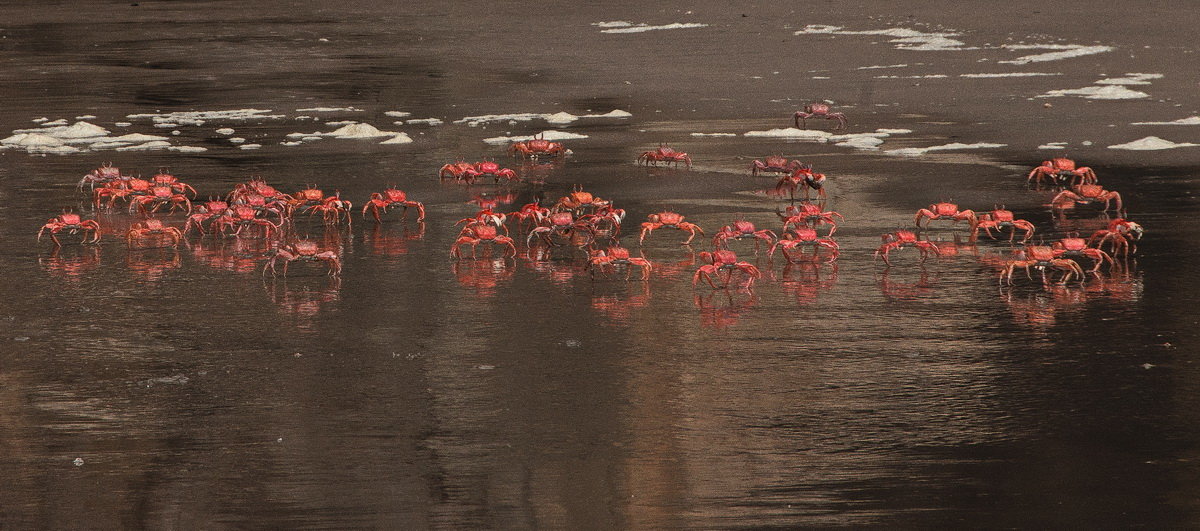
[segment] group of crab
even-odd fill
[[[1087,238],[1081,237],[1078,231],[1068,231],[1060,238],[1050,243],[1030,244],[1037,227],[1025,219],[1017,219],[1014,213],[1001,205],[994,206],[993,210],[979,214],[949,201],[938,202],[917,211],[914,217],[915,230],[902,229],[882,236],[883,243],[874,253],[890,266],[889,252],[910,247],[919,250],[922,263],[931,255],[941,254],[938,243],[920,239],[918,234],[934,221],[967,222],[970,232],[969,241],[975,242],[981,234],[995,240],[998,233],[1008,232],[1007,242],[1020,244],[1002,264],[999,275],[1001,282],[1011,284],[1015,270],[1023,269],[1031,280],[1033,271],[1039,271],[1043,284],[1064,284],[1073,280],[1084,282],[1089,275],[1099,278],[1101,268],[1106,265],[1111,269],[1122,267],[1115,257],[1126,259],[1136,251],[1136,243],[1144,233],[1144,229],[1137,223],[1125,218],[1120,193],[1108,191],[1098,184],[1098,178],[1091,168],[1077,166],[1073,160],[1066,158],[1054,158],[1034,168],[1027,176],[1027,182],[1040,188],[1044,183],[1061,188],[1053,197],[1048,205],[1055,216],[1061,218],[1078,207],[1098,206],[1105,215],[1111,210],[1116,210],[1119,217],[1109,220],[1106,226],[1095,231]]]
[[[92,202],[97,212],[114,212],[118,201],[128,202],[128,212],[139,216],[124,233],[129,248],[177,247],[186,236],[193,231],[202,237],[211,234],[223,238],[259,237],[271,242],[273,252],[264,267],[264,272],[276,273],[276,263],[283,262],[283,274],[291,262],[301,261],[326,263],[331,276],[339,276],[341,269],[341,259],[338,251],[296,236],[296,220],[320,217],[326,227],[352,224],[352,202],[342,198],[340,192],[328,194],[313,184],[292,194],[281,192],[257,176],[237,185],[224,196],[212,196],[207,201],[195,202],[196,189],[162,169],[149,180],[124,174],[109,162],[82,177],[78,184],[80,191],[87,185],[92,191]],[[68,209],[41,226],[37,236],[49,235],[56,247],[61,245],[58,234],[82,234],[82,243],[98,243],[105,228],[95,219],[83,219],[81,215]],[[402,190],[392,187],[369,196],[360,212],[365,217],[369,212],[377,223],[391,209],[416,209],[418,222],[425,217],[424,204],[409,199]],[[170,218],[177,211],[186,217],[172,225]]]

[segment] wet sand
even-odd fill
[[[1194,458],[1200,423],[1192,412],[1196,285],[1187,268],[1199,255],[1191,229],[1200,147],[1130,152],[1106,147],[1152,136],[1200,144],[1200,126],[1130,125],[1196,116],[1196,47],[1161,22],[1189,28],[1197,15],[1183,2],[1137,6],[958,3],[955,10],[865,2],[794,11],[771,3],[741,9],[713,3],[652,9],[633,3],[597,7],[470,4],[392,7],[356,1],[323,8],[264,2],[232,11],[197,2],[2,7],[0,138],[40,118],[88,121],[118,133],[154,134],[204,152],[106,150],[43,156],[0,149],[0,226],[6,239],[0,327],[1,527],[395,527],[399,528],[1070,527],[1111,526],[1188,527],[1196,521]],[[784,266],[735,243],[735,249],[766,272],[752,293],[692,288],[690,279],[708,239],[681,248],[679,233],[657,230],[641,249],[656,265],[649,282],[590,281],[581,255],[558,250],[548,259],[449,261],[455,221],[474,214],[473,195],[505,192],[437,182],[435,169],[460,157],[520,165],[484,138],[537,133],[548,128],[583,134],[562,167],[519,169],[546,182],[513,187],[512,209],[538,196],[552,202],[578,184],[629,211],[629,227],[660,210],[675,209],[711,232],[738,217],[775,229],[785,201],[762,193],[775,179],[749,177],[749,161],[777,153],[809,162],[830,176],[828,207],[845,215],[838,267]],[[307,223],[299,230],[344,253],[343,280],[334,284],[312,268],[285,279],[262,279],[264,242],[231,243],[193,236],[179,252],[131,251],[111,232],[100,247],[33,245],[35,229],[65,206],[85,207],[74,185],[82,174],[109,160],[143,176],[167,166],[207,197],[257,174],[288,193],[315,182],[356,202],[394,183],[428,207],[426,223],[361,220],[338,232]],[[1044,205],[1053,194],[1024,185],[1029,167],[1060,154],[1092,166],[1148,232],[1129,274],[1078,287],[997,289],[994,264],[1009,247],[988,241],[920,268],[910,253],[889,270],[870,259],[882,233],[911,225],[914,210],[944,198],[981,210],[1003,203],[1049,238],[1104,225],[1100,216],[1072,214],[1057,223]],[[821,99],[850,116],[849,133],[906,128],[873,151],[744,135],[791,125],[792,112]],[[902,50],[885,35],[794,34],[809,24],[838,25],[851,32],[903,28],[952,35],[963,50]],[[285,118],[159,128],[134,114],[268,108]],[[1118,85],[1150,95],[1129,101],[1040,96],[1128,73],[1159,73],[1148,85]],[[332,131],[344,119],[410,135],[411,145],[325,138],[285,147],[293,132]],[[625,109],[631,118],[465,126],[462,117],[504,113],[597,114]],[[999,63],[1051,50],[998,48],[1002,45],[1109,45],[1113,51],[1042,63]],[[636,156],[664,142],[693,156],[692,171],[638,167]],[[702,27],[613,34],[593,23],[708,24]],[[954,144],[1003,143],[999,148],[894,156],[884,151]],[[1051,72],[1037,77],[969,78],[964,73]],[[134,219],[120,212],[98,216],[109,227],[125,227]],[[1046,36],[1054,17],[1079,27]],[[241,150],[219,127],[262,147]],[[442,125],[393,124],[411,118],[439,118]],[[956,233],[938,229],[929,235],[949,247]]]

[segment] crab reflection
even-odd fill
[[[98,246],[90,245],[86,246],[72,246],[66,249],[59,246],[52,247],[49,256],[38,256],[39,265],[54,276],[73,281],[78,280],[82,275],[98,268],[100,264],[100,250]]]
[[[424,238],[426,227],[425,222],[417,222],[412,224],[404,223],[401,231],[384,229],[380,224],[376,224],[369,232],[364,233],[365,243],[371,254],[385,256],[400,256],[408,254],[410,242]]]
[[[700,313],[700,325],[704,328],[723,330],[735,324],[746,313],[758,305],[759,300],[753,290],[712,290],[714,291],[698,292],[694,295],[694,303]]]
[[[134,276],[146,281],[153,282],[161,281],[166,272],[180,268],[182,264],[180,252],[174,248],[155,248],[151,249],[128,249],[126,260],[127,266]]]
[[[649,283],[642,282],[635,284],[624,284],[628,287],[628,291],[615,288],[616,284],[598,287],[594,286],[591,302],[591,308],[615,324],[629,325],[633,310],[646,307],[650,300],[650,290]],[[609,293],[600,294],[595,292],[600,290],[609,291]],[[620,293],[613,293],[620,290]]]
[[[772,280],[778,280],[781,284],[785,293],[791,294],[797,302],[803,305],[812,305],[817,303],[821,292],[829,290],[836,284],[838,277],[838,266],[836,262],[831,263],[813,262],[802,262],[800,263],[788,263],[777,277],[773,272],[770,273]]]
[[[276,305],[281,314],[298,318],[298,329],[312,330],[312,319],[318,315],[321,309],[340,299],[340,279],[336,277],[296,281],[278,277],[264,281],[264,285],[272,302]]]
[[[927,299],[935,292],[938,285],[937,280],[938,276],[931,273],[923,267],[919,269],[918,278],[913,279],[910,273],[899,274],[893,273],[890,268],[882,270],[877,276],[877,282],[881,293],[888,299],[892,301],[915,301]]]
[[[198,262],[213,268],[225,270],[237,273],[247,273],[256,271],[261,263],[272,256],[274,252],[274,245],[269,240],[233,238],[206,242],[202,240],[190,246],[193,258]]]
[[[511,282],[515,266],[511,259],[501,258],[466,260],[452,262],[452,270],[458,283],[466,288],[473,290],[479,298],[489,298],[494,296],[499,285]]]

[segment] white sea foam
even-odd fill
[[[546,140],[553,141],[579,139],[589,138],[588,136],[580,134],[553,130],[545,130],[537,135]],[[519,142],[533,139],[535,136],[532,135],[528,136],[502,136],[483,139],[484,143],[493,144],[506,144],[512,142]]]
[[[166,141],[153,141],[144,143],[115,148],[116,151],[143,151],[165,149],[172,147],[170,143]]]
[[[50,121],[41,123],[40,125],[45,127],[52,126],[63,126],[68,124],[67,119],[57,119],[59,120]]]
[[[890,135],[905,134],[909,134],[913,132],[912,130],[908,129],[891,129],[883,128],[878,130],[875,132],[881,133],[885,133]]]
[[[271,110],[249,109],[239,109],[235,110],[213,111],[193,111],[158,114],[138,114],[126,115],[131,119],[149,119],[156,122],[170,122],[194,125],[200,125],[206,120],[225,120],[238,121],[268,119],[281,119],[287,117],[283,115],[270,115]]]
[[[1051,52],[1022,56],[1015,59],[997,61],[1000,63],[1021,65],[1030,63],[1052,61],[1084,56],[1112,51],[1114,47],[1099,45],[1070,45],[1045,44],[1041,45],[1004,45],[1000,48],[1015,50],[1059,50]]]
[[[734,137],[739,136],[735,133],[704,133],[694,132],[689,134],[692,136],[701,137]]]
[[[1037,149],[1042,150],[1060,150],[1064,149],[1067,144],[1066,142],[1051,142],[1038,146]]]
[[[230,135],[234,134],[235,130],[232,128],[220,128],[215,130],[216,134],[226,135]]]
[[[306,108],[296,109],[297,112],[362,112],[362,110],[354,107],[313,107],[311,108]]]
[[[344,126],[328,134],[328,136],[341,139],[372,138],[387,136],[395,136],[402,133],[394,132],[382,131],[369,124],[359,123]]]
[[[1151,80],[1164,78],[1163,74],[1149,73],[1127,73],[1123,77],[1102,79],[1094,82],[1099,85],[1146,85],[1151,84]]]
[[[833,134],[828,132],[820,130],[812,130],[793,128],[787,128],[773,129],[762,131],[750,131],[743,134],[747,137],[756,137],[779,138],[798,140],[805,140],[821,142],[825,142]]]
[[[593,26],[602,27],[601,33],[636,33],[648,31],[707,27],[709,24],[695,23],[674,23],[663,25],[651,25],[643,23],[636,24],[624,21],[614,21],[612,22],[606,22],[592,23]]]
[[[255,150],[261,148],[261,144],[252,143],[250,144],[244,144],[237,147],[243,150]]]
[[[380,144],[403,144],[412,143],[413,141],[407,134],[403,133],[397,133],[393,138],[380,142]]]
[[[860,67],[856,68],[856,70],[879,69],[901,68],[908,67],[908,64],[895,64],[893,65],[876,65]]]
[[[422,125],[435,126],[440,125],[444,123],[441,119],[435,118],[426,118],[424,119],[412,119],[408,120],[403,124],[414,125]],[[401,124],[401,122],[396,122],[397,124]]]
[[[1120,85],[1108,85],[1106,86],[1092,86],[1075,89],[1070,89],[1052,90],[1036,97],[1042,98],[1046,97],[1079,96],[1089,99],[1118,100],[1119,99],[1137,99],[1150,97],[1148,93],[1132,90]]]
[[[174,128],[179,126],[179,124],[172,122],[158,122],[153,125],[153,127],[166,129],[167,128]]]
[[[41,123],[49,121],[49,117],[40,117],[38,118],[32,119],[31,121],[35,123]]]
[[[1200,144],[1192,143],[1177,143],[1154,136],[1150,136],[1123,144],[1107,146],[1110,149],[1137,150],[1158,150],[1171,149],[1183,147],[1191,147],[1200,146]]]
[[[234,144],[241,144],[246,142],[246,139],[241,137],[230,137],[229,141]]]
[[[209,150],[205,147],[195,146],[172,146],[168,148],[170,151],[186,153],[194,153],[205,152]]]
[[[541,119],[555,125],[561,125],[573,122],[582,118],[627,118],[633,116],[629,112],[617,109],[603,114],[587,114],[578,116],[565,112],[551,114],[531,113],[495,114],[490,115],[468,116],[452,122],[456,124],[466,124],[471,127],[494,122],[523,122]]]
[[[116,122],[115,121],[114,126],[119,127],[128,127],[132,125],[132,123],[130,122]]]
[[[89,120],[97,118],[95,115],[82,115],[80,116],[76,116],[75,119],[78,120]]]
[[[879,79],[931,79],[946,78],[950,76],[942,74],[929,74],[927,75],[918,75],[900,76],[890,75],[874,76],[874,78]]]
[[[280,142],[280,145],[287,146],[296,146],[304,144],[302,143],[304,142],[296,141],[283,141],[285,142]]]
[[[1167,122],[1135,122],[1130,125],[1200,125],[1200,116],[1192,116],[1189,117]]]
[[[346,120],[344,121],[335,121],[325,122],[324,124],[328,126],[341,126],[354,124],[359,122],[352,120]]]
[[[387,111],[383,113],[386,115],[386,116],[400,118],[411,116],[412,114],[411,112],[397,111]]]
[[[102,137],[109,134],[108,130],[90,123],[83,121],[79,121],[72,125],[68,126],[64,124],[50,127],[43,127],[35,129],[19,129],[14,131],[14,133],[37,133],[54,137],[60,139],[80,139]]]
[[[885,154],[907,156],[919,156],[930,152],[994,148],[1005,147],[1007,144],[987,143],[976,143],[972,144],[954,143],[923,148],[905,148],[885,151]]]
[[[837,143],[835,145],[842,147],[848,147],[867,150],[877,150],[879,145],[880,145],[885,141],[881,138],[872,136],[853,136],[853,137]]]
[[[876,35],[892,37],[889,41],[896,44],[896,48],[901,49],[923,51],[955,51],[977,49],[973,47],[966,47],[964,42],[953,38],[962,35],[956,32],[942,32],[930,33],[904,28],[891,28],[880,30],[848,31],[839,26],[821,25],[808,25],[802,30],[794,32],[794,35],[819,34],[850,35]]]
[[[1064,75],[1060,72],[1012,72],[1008,73],[983,73],[961,74],[958,77],[969,78],[999,78],[1022,77],[1056,76]]]

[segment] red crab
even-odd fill
[[[819,173],[814,173],[810,165],[805,165],[795,170],[791,174],[780,179],[776,186],[776,193],[782,196],[783,190],[787,190],[791,199],[795,200],[795,191],[798,186],[804,188],[804,200],[810,199],[810,190],[816,190],[819,197],[822,199],[826,198],[826,193],[823,187],[826,181],[826,175]]]
[[[526,141],[513,143],[508,149],[510,153],[515,156],[520,156],[524,158],[535,159],[545,156],[559,156],[564,155],[567,151],[561,143],[553,142],[544,139],[544,134],[538,134],[531,139]]]
[[[153,176],[150,180],[156,186],[170,186],[175,192],[187,195],[189,192],[192,199],[196,196],[196,190],[189,185],[179,180],[174,176],[166,172],[166,169],[160,169],[159,173]]]
[[[276,276],[276,264],[279,260],[283,259],[283,275],[287,277],[288,267],[291,262],[299,261],[312,262],[317,261],[326,262],[329,267],[327,275],[334,277],[339,277],[341,270],[341,261],[337,252],[330,250],[321,250],[317,243],[307,240],[300,240],[280,246],[276,253],[264,266],[263,275],[269,270],[272,276]]]
[[[988,213],[985,213],[978,217],[972,225],[970,241],[976,241],[981,228],[989,238],[995,239],[991,229],[1004,230],[1010,230],[1010,235],[1009,241],[1013,241],[1018,230],[1025,231],[1021,243],[1027,242],[1032,236],[1035,231],[1034,225],[1030,221],[1015,219],[1013,213],[1001,206]]]
[[[78,188],[81,192],[84,185],[89,185],[93,191],[97,184],[104,186],[112,182],[121,180],[123,178],[120,172],[119,168],[114,167],[111,162],[105,162],[102,166],[83,176],[78,184]]]
[[[340,198],[340,192],[336,191],[333,196],[326,197],[323,191],[310,184],[308,188],[295,193],[291,202],[292,210],[302,214],[307,213],[311,216],[321,212],[323,220],[326,225],[334,225],[339,224],[344,215],[347,224],[353,223],[350,213],[352,206],[351,202]]]
[[[652,165],[657,166],[659,162],[663,162],[668,165],[674,165],[677,167],[678,163],[683,162],[690,170],[691,162],[691,157],[686,153],[677,151],[663,144],[657,149],[652,151],[646,151],[639,155],[638,160],[639,164]]]
[[[365,216],[369,209],[377,223],[381,221],[380,213],[386,213],[389,208],[400,207],[404,209],[402,216],[406,218],[407,214],[408,208],[412,207],[417,209],[417,221],[420,222],[425,219],[425,212],[424,205],[420,202],[408,200],[405,192],[394,188],[388,188],[382,193],[373,193],[371,197],[362,210],[362,215]]]
[[[633,265],[642,268],[642,276],[640,280],[648,280],[653,264],[644,258],[632,257],[627,249],[617,246],[611,246],[604,250],[595,250],[590,252],[589,268],[590,276],[594,280],[597,270],[603,272],[606,267],[610,272],[617,266],[622,266],[626,268],[626,280],[630,279]]]
[[[1033,169],[1028,175],[1027,182],[1034,182],[1038,185],[1042,184],[1043,179],[1048,179],[1052,183],[1059,186],[1071,186],[1079,184],[1095,184],[1098,180],[1096,175],[1090,167],[1082,167],[1076,168],[1076,164],[1072,159],[1064,158],[1054,158],[1047,161],[1043,161],[1041,165]]]
[[[135,241],[138,247],[143,247],[146,240],[160,240],[164,237],[171,241],[170,247],[177,247],[183,236],[182,231],[177,228],[164,225],[161,220],[150,218],[142,221],[133,223],[127,234],[127,243],[131,248],[135,246]]]
[[[831,253],[826,262],[834,262],[840,254],[840,245],[832,239],[819,237],[814,229],[806,227],[798,227],[790,233],[791,238],[783,238],[774,243],[768,251],[768,256],[772,257],[777,247],[781,249],[783,255],[790,262],[799,262],[803,256],[803,250],[798,248],[810,245],[813,249],[813,259],[817,256],[816,252],[821,248],[829,249]],[[788,251],[797,251],[794,256]]]
[[[1118,218],[1110,222],[1107,228],[1096,231],[1088,240],[1089,247],[1094,243],[1096,248],[1100,248],[1106,243],[1110,243],[1110,251],[1112,255],[1120,254],[1126,257],[1131,251],[1136,253],[1136,246],[1135,242],[1141,239],[1145,230],[1138,224],[1123,218]]]
[[[719,250],[712,252],[699,252],[701,259],[709,264],[700,266],[693,276],[693,285],[694,287],[702,277],[715,289],[721,289],[727,287],[736,271],[740,271],[746,275],[746,281],[742,284],[742,289],[749,289],[757,279],[762,277],[760,270],[754,265],[743,261],[738,261],[736,254],[728,250]],[[713,280],[714,276],[723,281],[719,287]],[[720,278],[721,272],[725,272],[725,279]]]
[[[761,160],[753,160],[751,166],[752,175],[756,176],[761,172],[782,173],[789,174],[805,165],[797,160],[790,160],[780,155],[773,155],[765,158],[765,161]]]
[[[728,240],[739,240],[747,238],[754,238],[755,244],[755,252],[757,253],[760,243],[764,242],[770,247],[774,247],[774,242],[778,237],[774,232],[768,229],[757,230],[753,223],[742,220],[737,220],[729,225],[723,227],[714,235],[713,244],[716,249],[728,249]]]
[[[1049,284],[1047,270],[1055,270],[1065,273],[1059,283],[1064,285],[1078,274],[1081,283],[1086,276],[1081,266],[1073,260],[1060,258],[1056,258],[1054,249],[1048,246],[1027,246],[1023,249],[1017,250],[1014,254],[1015,259],[1008,261],[1000,274],[1000,282],[1012,285],[1013,272],[1018,268],[1023,268],[1031,280],[1030,268],[1037,269],[1041,272],[1043,284]]]
[[[846,126],[846,118],[844,114],[840,112],[829,112],[829,105],[822,103],[812,103],[805,106],[803,111],[798,111],[794,114],[795,126],[798,128],[806,128],[806,120],[809,118],[824,118],[828,120],[838,120],[838,126],[834,129],[844,129]]]
[[[949,202],[941,202],[930,205],[927,209],[920,209],[916,214],[914,220],[918,229],[922,228],[921,223],[922,220],[928,220],[927,227],[929,222],[936,220],[950,220],[955,223],[962,221],[966,221],[973,225],[976,223],[976,216],[974,212],[970,210],[959,210],[956,204]]]
[[[218,217],[213,223],[220,234],[225,235],[232,229],[232,236],[239,236],[246,227],[257,225],[265,228],[265,238],[270,239],[273,231],[279,230],[282,226],[257,216],[259,212],[247,205],[234,205],[226,210],[224,214]]]
[[[822,211],[821,207],[808,201],[804,201],[797,205],[790,205],[782,212],[777,212],[783,223],[782,232],[786,233],[790,227],[797,227],[807,226],[815,229],[825,223],[831,227],[827,236],[832,237],[836,231],[838,222],[834,218],[844,221],[844,217],[836,211]]]
[[[509,217],[517,220],[518,225],[518,229],[522,229],[527,225],[531,224],[535,226],[539,224],[550,214],[550,210],[541,206],[540,199],[535,199],[534,202],[523,205],[519,210],[508,214]]]
[[[551,208],[552,212],[570,211],[578,215],[585,215],[591,213],[595,213],[600,210],[607,207],[611,207],[612,202],[608,200],[604,200],[588,192],[584,191],[581,186],[576,185],[573,192],[559,199],[557,203]],[[619,209],[623,218],[624,211]]]
[[[294,199],[292,196],[282,192],[267,184],[263,178],[259,176],[253,176],[247,183],[239,183],[229,195],[227,201],[231,203],[235,203],[242,197],[249,195],[258,195],[264,197],[264,202],[270,205],[279,204],[287,205]]]
[[[210,200],[197,207],[198,212],[190,215],[182,232],[187,233],[194,225],[201,234],[205,234],[204,223],[215,225],[218,218],[223,215],[228,209],[228,205],[226,202],[210,198]]]
[[[1085,258],[1093,261],[1094,265],[1089,272],[1097,275],[1101,266],[1106,262],[1111,266],[1115,263],[1111,256],[1099,248],[1091,247],[1088,240],[1081,238],[1076,234],[1072,233],[1066,237],[1052,243],[1051,247],[1054,252],[1054,258],[1069,258],[1077,261]]]
[[[149,194],[152,186],[150,181],[138,178],[132,178],[126,179],[122,178],[117,180],[111,181],[93,190],[93,202],[96,209],[100,209],[102,200],[108,198],[107,208],[111,209],[117,199],[127,199],[133,197],[143,196]]]
[[[444,165],[439,171],[439,177],[443,179],[449,177],[461,182],[472,184],[481,177],[492,177],[495,182],[499,182],[502,178],[509,182],[514,181],[519,181],[519,178],[514,170],[500,167],[495,161],[481,161],[473,164],[460,161],[455,163]]]
[[[283,225],[288,220],[291,213],[291,206],[284,200],[274,199],[274,200],[256,193],[246,193],[238,196],[232,201],[232,205],[245,205],[251,207],[260,215],[264,217],[271,216],[278,216],[279,220],[279,225]]]
[[[156,212],[165,205],[170,205],[168,212],[173,212],[177,209],[185,210],[186,214],[190,215],[192,208],[191,201],[184,195],[178,192],[170,185],[153,185],[148,194],[135,196],[130,202],[129,210],[132,214],[136,210],[144,214]]]
[[[938,249],[937,245],[931,242],[918,240],[916,235],[913,231],[905,230],[897,230],[899,231],[882,235],[883,244],[876,250],[875,255],[876,258],[882,257],[886,265],[891,266],[888,255],[892,250],[908,247],[915,247],[919,250],[922,263],[928,258],[929,252],[937,253]]]
[[[64,210],[62,214],[50,219],[38,231],[37,238],[39,242],[43,233],[48,231],[51,239],[57,248],[61,244],[57,237],[58,233],[65,230],[70,234],[82,233],[82,243],[97,243],[100,239],[100,224],[94,220],[82,220],[79,214]],[[89,230],[92,234],[90,240],[87,236]]]
[[[496,226],[484,223],[473,222],[467,224],[462,230],[459,237],[452,246],[450,253],[452,258],[461,258],[460,247],[466,245],[472,245],[472,259],[476,258],[476,248],[479,243],[489,242],[495,245],[508,246],[508,257],[515,256],[517,252],[512,238],[498,234]]]
[[[469,225],[474,223],[492,225],[498,229],[503,229],[506,235],[509,232],[505,224],[506,219],[506,215],[501,213],[497,213],[488,208],[485,208],[478,211],[474,217],[464,218],[456,222],[455,226],[461,224],[465,224]]]
[[[690,243],[698,233],[702,235],[704,234],[703,230],[697,225],[684,221],[684,216],[674,212],[666,211],[655,214],[650,214],[647,222],[642,223],[642,230],[639,239],[639,246],[644,241],[645,237],[651,233],[656,229],[665,227],[690,232],[689,238],[680,244],[685,245]]]
[[[1122,199],[1118,192],[1105,190],[1102,186],[1095,184],[1080,184],[1074,186],[1069,190],[1062,191],[1052,199],[1050,204],[1053,209],[1060,211],[1073,208],[1080,205],[1087,205],[1104,201],[1104,211],[1110,210],[1111,201],[1116,201],[1116,211],[1120,211],[1122,207]]]
[[[532,241],[535,236],[540,237],[547,245],[554,246],[569,244],[579,247],[588,246],[595,238],[595,232],[589,220],[583,219],[576,219],[571,212],[557,212],[551,214],[538,226],[531,230],[527,237],[527,245],[532,246]]]

